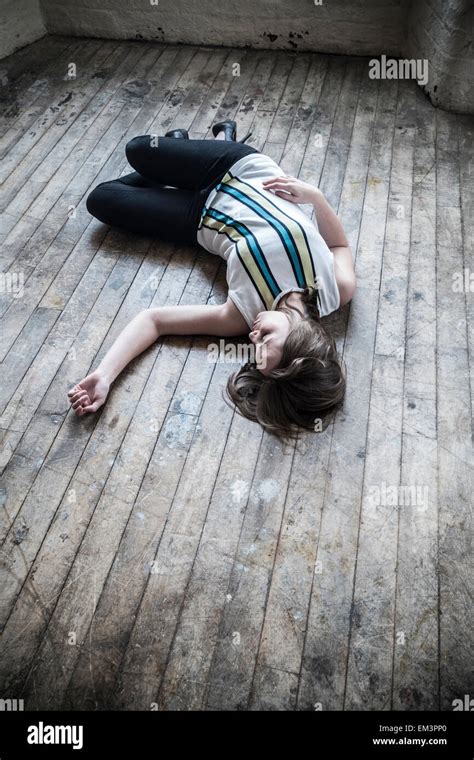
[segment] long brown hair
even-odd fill
[[[284,345],[280,365],[265,376],[259,371],[254,363],[248,363],[228,378],[226,391],[229,398],[236,406],[240,414],[249,419],[258,422],[269,432],[284,440],[296,438],[299,428],[319,429],[318,420],[324,430],[328,415],[343,399],[346,385],[345,370],[342,360],[338,356],[334,340],[321,324],[318,307],[318,294],[315,288],[307,288],[303,293],[304,316],[293,323]],[[282,304],[279,308],[293,314],[297,310],[293,306]]]

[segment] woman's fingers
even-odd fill
[[[262,184],[266,186],[270,186],[276,184],[276,183],[288,185],[291,181],[290,178],[284,177],[279,177],[277,178],[272,178],[268,180],[263,181]]]
[[[276,185],[272,187],[272,190],[277,191],[282,191],[286,193],[286,195],[295,195],[291,188],[280,185]]]
[[[295,194],[293,188],[292,189],[289,185],[285,185],[278,183],[280,184],[274,184],[270,186],[270,185],[265,189],[273,191],[275,192],[279,190],[281,191],[285,191],[288,195],[293,195]]]
[[[274,191],[277,196],[290,201],[292,202],[296,202],[296,197],[291,194],[287,192],[281,191]]]
[[[276,182],[286,184],[290,182],[289,178],[283,177],[274,177],[266,181],[265,179],[262,183],[262,184],[267,186],[275,183]]]
[[[295,200],[299,197],[298,196],[290,191],[283,188],[279,188],[275,187],[277,188],[272,188],[272,192],[274,192],[274,194],[289,200]]]
[[[95,402],[87,406],[83,407],[82,411],[83,413],[94,412],[100,407],[102,402],[100,401],[95,401]]]
[[[71,396],[77,393],[78,391],[83,390],[80,384],[78,384],[68,391],[68,396]]]
[[[84,396],[88,396],[87,391],[84,390],[80,390],[72,395],[69,399],[70,403],[73,403],[79,399]]]
[[[79,407],[83,407],[89,404],[90,404],[90,400],[88,396],[87,395],[82,397],[76,401],[72,404],[72,408],[75,410],[79,408]]]
[[[90,399],[88,395],[87,394],[84,396],[82,396],[74,401],[70,402],[73,409],[75,409],[79,406],[82,406],[87,404],[90,403]]]
[[[91,401],[88,397],[83,403],[79,403],[79,404],[75,410],[75,414],[78,416],[83,416],[86,412],[90,411],[92,406]]]
[[[86,413],[94,412],[103,405],[105,399],[97,399],[93,401],[94,396],[97,395],[93,388],[88,391],[79,383],[68,391],[68,398],[73,410],[78,417],[82,416]]]

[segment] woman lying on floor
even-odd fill
[[[139,136],[127,143],[126,156],[135,171],[121,178],[99,184],[86,199],[89,212],[102,222],[178,244],[199,245],[225,259],[227,266],[228,299],[221,305],[183,305],[148,308],[137,315],[121,333],[97,368],[68,392],[69,400],[77,416],[96,411],[104,404],[111,384],[130,361],[163,335],[212,335],[226,338],[248,334],[257,358],[230,377],[227,386],[228,395],[245,417],[259,422],[266,430],[283,438],[293,437],[300,427],[311,429],[344,397],[345,375],[332,338],[319,320],[351,300],[356,285],[351,252],[342,225],[320,190],[293,177],[285,176],[283,170],[269,157],[235,139],[235,122],[222,122],[212,129],[216,140],[189,140],[186,130],[176,130],[163,137]],[[298,204],[313,204],[317,223],[312,222]]]

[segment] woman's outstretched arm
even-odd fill
[[[68,392],[69,401],[77,416],[96,411],[105,403],[111,384],[128,364],[163,335],[187,335],[200,334],[227,337],[242,335],[249,329],[244,319],[232,301],[228,299],[226,303],[218,305],[176,306],[166,306],[147,309],[137,314],[119,335],[96,369]]]

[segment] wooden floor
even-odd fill
[[[1,307],[0,365],[2,454],[0,697],[24,698],[26,709],[341,710],[452,710],[452,700],[474,692],[469,668],[470,604],[469,518],[473,487],[471,422],[473,327],[473,286],[455,287],[465,268],[473,270],[472,118],[434,109],[415,82],[368,79],[367,59],[295,53],[186,47],[48,36],[0,62],[2,80]],[[241,133],[253,128],[251,143],[280,162],[285,171],[319,185],[342,218],[355,254],[359,289],[350,307],[326,320],[347,362],[348,388],[345,406],[323,434],[303,434],[297,446],[286,448],[226,406],[221,392],[234,365],[208,362],[207,338],[162,339],[120,377],[102,413],[78,420],[68,410],[66,390],[92,369],[131,316],[152,304],[224,301],[226,276],[216,256],[108,228],[89,216],[84,201],[95,184],[129,172],[123,146],[134,135],[186,126],[194,137],[209,136],[212,122],[235,116]],[[72,61],[78,69],[75,80],[65,77]]]

